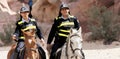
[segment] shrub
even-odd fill
[[[120,33],[119,29],[120,31],[120,22],[118,18],[119,18],[117,14],[116,16],[112,11],[109,10],[105,7],[104,6],[100,7],[95,6],[91,8],[88,12],[90,19],[88,22],[89,26],[88,27],[92,33],[92,40],[102,40],[100,39],[104,40],[104,44],[109,44],[116,40],[119,40],[117,38]]]
[[[3,42],[8,44],[12,42],[11,38],[11,34],[12,34],[15,28],[15,26],[13,26],[13,23],[8,23],[3,25],[4,32],[0,32],[0,38]]]

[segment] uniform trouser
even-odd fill
[[[20,55],[19,57],[20,50],[24,47],[25,43],[24,45],[24,40],[20,41],[18,41],[15,51],[15,53],[18,55],[16,55],[18,59],[19,59]]]
[[[51,54],[50,55],[50,59],[55,59],[55,54],[57,50],[57,49],[61,48],[64,44],[65,43],[55,43],[52,48]]]
[[[24,45],[24,41],[18,41],[17,46],[15,50],[15,52],[19,53],[21,49],[22,48],[23,48],[25,44]]]

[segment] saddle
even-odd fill
[[[10,59],[20,59],[24,59],[25,48],[21,48],[20,52],[18,53],[17,53],[14,51],[11,56]],[[18,57],[19,57],[20,58],[18,58]]]
[[[19,55],[14,52],[12,53],[14,54],[12,54],[10,59],[16,59],[17,58],[18,59],[19,56],[19,59],[24,59],[25,51],[25,47],[24,47],[22,48],[21,49]],[[41,47],[37,45],[38,46],[38,50],[39,54],[42,58],[42,59],[46,59],[46,55],[44,51]],[[15,56],[16,56],[16,57],[15,58]]]

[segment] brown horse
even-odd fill
[[[29,31],[23,31],[23,32],[25,39],[25,54],[24,59],[41,59],[41,56],[39,54],[36,43],[35,34],[35,29],[29,29]]]
[[[31,28],[31,29],[24,30],[22,31],[24,35],[25,39],[25,52],[24,59],[42,59],[40,55],[39,54],[36,43],[35,34],[36,30],[35,32],[35,28]],[[7,59],[10,59],[11,58],[11,54],[14,52],[16,45],[13,45],[10,51],[8,52]]]

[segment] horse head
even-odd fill
[[[71,58],[74,58],[72,57],[77,58],[78,58],[78,59],[83,57],[81,53],[82,47],[82,37],[81,32],[81,28],[80,26],[79,30],[75,29],[71,29],[70,32],[70,36],[69,34],[67,41],[68,39],[67,44],[69,46],[67,46],[70,50],[67,51],[72,51],[71,52],[72,54]],[[69,53],[70,52],[68,52],[68,53]]]
[[[35,26],[28,26],[27,28],[22,30],[24,36],[26,37],[30,37],[35,36],[36,28]]]
[[[36,42],[35,36],[36,30],[36,26],[32,25],[28,26],[24,29],[22,31],[25,38],[25,57],[23,58],[28,59],[38,59],[39,58],[37,54],[38,54],[38,52]]]

